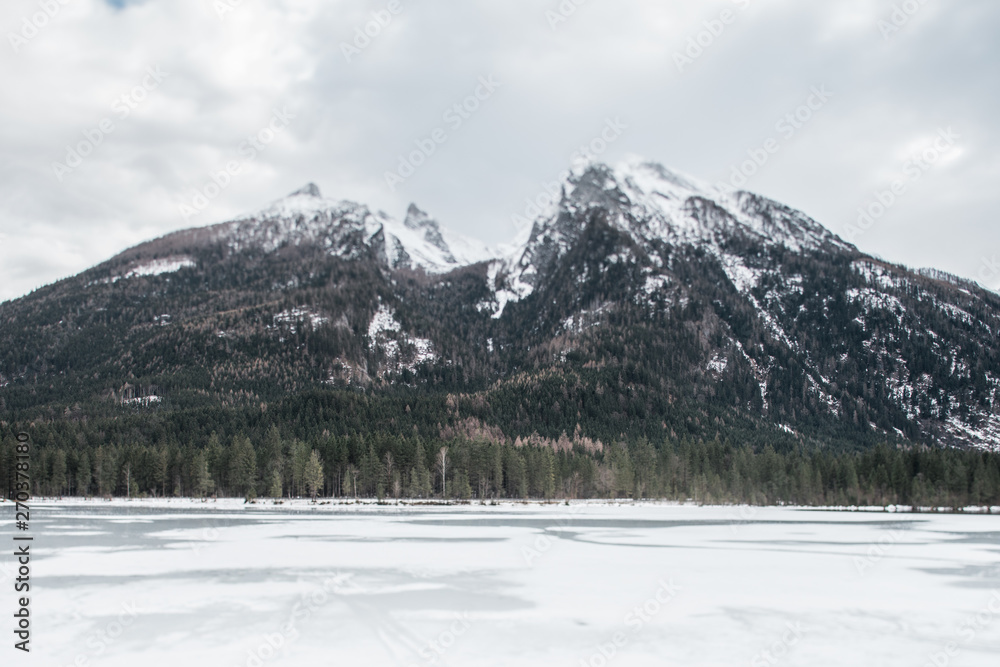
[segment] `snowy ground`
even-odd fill
[[[733,665],[996,666],[1000,655],[1000,517],[955,515],[619,504],[463,506],[244,506],[238,502],[35,502],[32,511],[35,555],[32,574],[33,652],[26,664],[45,665],[264,667],[274,665],[427,666]],[[1,588],[11,591],[11,558],[0,559]],[[10,503],[0,506],[5,526],[14,519]]]

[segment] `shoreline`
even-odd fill
[[[691,501],[644,499],[577,499],[475,500],[397,499],[379,501],[373,498],[330,498],[313,501],[307,498],[261,499],[249,503],[239,498],[126,498],[40,497],[30,499],[32,507],[128,507],[158,509],[204,509],[288,511],[316,511],[352,508],[379,509],[494,508],[498,510],[518,508],[593,507],[607,508],[620,507],[653,507],[721,509],[743,509],[752,512],[775,509],[845,513],[858,513],[986,515],[1000,515],[1000,506],[969,506],[960,508],[900,505],[874,506],[814,506],[785,504],[765,505],[699,503]],[[16,505],[13,501],[0,498],[0,508]]]

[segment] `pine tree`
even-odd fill
[[[84,497],[89,496],[92,477],[90,458],[85,450],[78,458],[76,477],[76,494]]]
[[[304,482],[311,499],[315,500],[317,496],[322,490],[324,475],[323,467],[318,453],[314,450],[311,452],[304,471]]]
[[[281,472],[277,469],[273,469],[272,471],[269,489],[269,496],[272,498],[277,499],[281,498],[283,493]]]
[[[305,479],[306,470],[309,460],[310,454],[310,450],[306,443],[296,439],[291,445],[292,471],[292,487],[294,495],[298,496],[302,496],[306,494]]]
[[[424,448],[421,442],[418,439],[413,446],[413,465],[410,471],[408,487],[406,491],[406,495],[412,498],[426,498],[431,496],[432,492],[430,474],[426,466]]]
[[[231,491],[251,499],[255,497],[256,473],[256,454],[250,441],[245,435],[238,435],[234,437],[230,457],[230,465],[229,476]]]
[[[56,495],[62,495],[66,486],[67,480],[66,474],[67,470],[65,450],[57,449],[54,453],[52,460],[52,466],[50,480],[50,485],[52,492]]]
[[[206,455],[199,451],[194,456],[192,467],[193,469],[192,490],[196,498],[202,498],[213,491],[214,484],[210,473]]]
[[[281,488],[281,478],[284,468],[283,444],[277,427],[272,425],[268,430],[265,436],[260,455],[259,468],[264,479],[268,480],[268,489],[270,497],[282,497],[280,492],[275,496],[273,492],[275,474],[279,478],[278,487]]]
[[[209,436],[207,445],[205,451],[206,461],[211,478],[215,481],[215,489],[219,495],[224,495],[230,484],[228,477],[229,459],[230,454],[228,450],[222,447],[218,434],[214,430]]]

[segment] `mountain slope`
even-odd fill
[[[525,241],[504,256],[449,232],[413,205],[402,223],[356,203],[326,200],[312,184],[258,213],[217,225],[179,232],[133,248],[102,265],[0,307],[0,407],[10,416],[108,409],[189,409],[206,405],[261,405],[309,390],[390,392],[407,387],[454,396],[446,412],[428,417],[446,426],[471,418],[513,437],[571,432],[612,439],[630,434],[672,438],[686,433],[708,436],[764,431],[806,443],[862,443],[886,440],[997,447],[1000,442],[1000,297],[973,284],[907,270],[864,255],[802,213],[748,192],[722,192],[656,164],[639,161],[618,166],[594,165],[575,171],[563,184],[560,200],[536,220]]]

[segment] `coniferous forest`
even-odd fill
[[[314,392],[263,410],[205,410],[194,412],[133,410],[130,414],[83,420],[63,419],[26,426],[35,444],[32,465],[32,494],[40,496],[136,497],[353,498],[452,500],[627,498],[722,503],[830,505],[906,505],[944,507],[1000,504],[1000,457],[993,452],[880,443],[855,449],[819,447],[794,437],[776,438],[769,432],[728,430],[725,436],[710,437],[673,431],[660,439],[641,434],[603,440],[583,436],[578,428],[551,438],[534,434],[511,438],[471,416],[440,424],[427,403],[432,397],[413,395],[379,399],[350,392]],[[0,448],[0,477],[9,493],[13,490],[17,425],[9,425]],[[462,401],[450,395],[443,400],[445,411]]]

